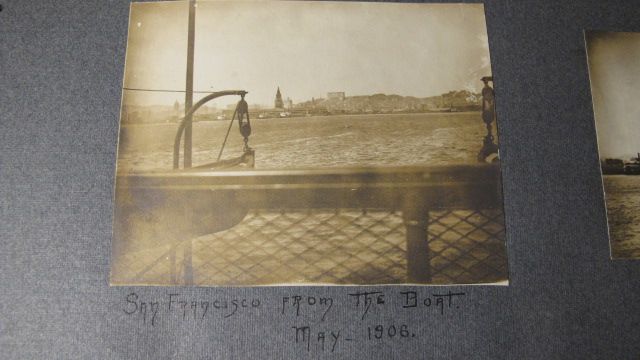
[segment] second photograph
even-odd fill
[[[640,92],[640,33],[621,32],[589,31],[585,34],[588,53],[588,60],[598,145],[601,164],[603,186],[607,211],[611,259],[640,259],[640,104],[637,100]]]

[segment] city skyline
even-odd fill
[[[153,103],[143,102],[139,103],[135,102],[123,102],[123,106],[133,106],[152,107],[156,106],[161,107],[173,107],[176,102],[183,108],[185,101],[184,97],[175,97],[174,102]],[[314,101],[320,101],[328,99],[330,93],[336,93],[331,91],[320,97],[314,97],[307,99],[303,99],[297,102],[291,102],[294,106],[302,103]],[[271,103],[259,103],[248,101],[248,105],[268,109],[276,108],[274,106],[275,92],[274,93],[274,99],[272,99]],[[220,106],[212,101],[202,106],[205,107],[223,109],[235,104],[235,102],[230,103],[225,106]],[[366,97],[381,94],[357,94],[351,95],[345,93],[344,98],[346,99],[356,97]],[[419,99],[436,98],[448,94],[446,93],[423,97],[415,97]],[[196,102],[198,98],[206,95],[206,93],[201,92],[193,94]],[[291,100],[291,97],[283,94],[282,97],[286,104],[287,100]],[[478,100],[481,95],[481,92],[472,93],[472,94],[478,96]],[[382,94],[388,96],[402,96],[397,94]],[[452,90],[449,92],[466,91],[462,89]],[[126,101],[127,96],[125,96]]]
[[[251,103],[265,105],[273,102],[274,89],[278,87],[295,103],[325,96],[327,92],[342,91],[352,95],[370,95],[375,93],[396,94],[403,96],[429,97],[455,90],[480,91],[482,84],[478,79],[491,73],[489,53],[483,6],[479,4],[403,4],[312,2],[254,2],[198,1],[196,10],[194,90],[209,91],[241,88],[250,92],[246,99]],[[124,84],[125,88],[164,90],[179,90],[184,88],[188,2],[171,2],[167,3],[133,3],[131,9],[128,48]],[[148,93],[126,91],[127,101],[144,104],[168,103],[185,97],[179,93]],[[216,105],[223,106],[231,100],[224,99]],[[195,100],[204,95],[194,94]]]

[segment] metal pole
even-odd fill
[[[191,109],[193,102],[193,76],[194,54],[195,26],[195,0],[190,0],[188,5],[189,7],[188,35],[187,50],[186,83],[185,104],[185,116],[186,120],[184,150],[184,168],[190,168],[192,165],[192,120],[189,111]]]

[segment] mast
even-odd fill
[[[189,0],[188,6],[189,8],[188,31],[187,53],[186,74],[185,110],[186,125],[184,134],[185,138],[184,147],[184,168],[190,168],[192,165],[192,122],[190,110],[193,104],[193,77],[194,55],[195,25],[195,0]]]

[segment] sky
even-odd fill
[[[277,86],[281,89],[284,98],[291,98],[294,103],[325,97],[327,92],[344,91],[347,96],[381,93],[421,97],[440,95],[448,91],[465,89],[479,92],[482,87],[481,77],[491,75],[490,60],[483,4],[422,4],[271,1],[198,1],[196,6],[194,89],[201,91],[240,89],[249,91],[248,103],[272,106]],[[159,2],[155,3],[133,3],[131,7],[129,33],[124,82],[125,88],[183,90],[185,85],[188,9],[188,2]],[[184,103],[184,95],[179,93],[148,93],[125,91],[125,102],[143,104],[171,104],[177,100]],[[238,100],[230,98],[218,101],[219,107]]]
[[[589,69],[599,150],[601,158],[618,158],[627,159],[640,153],[640,33],[589,32],[587,38]]]

